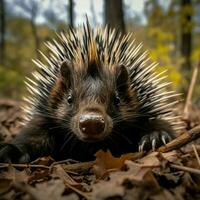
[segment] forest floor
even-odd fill
[[[76,200],[80,199],[109,200],[118,200],[122,199],[129,200],[145,200],[149,199],[154,200],[165,200],[200,199],[200,138],[200,107],[195,106],[191,106],[188,112],[188,117],[184,120],[187,125],[186,129],[176,139],[154,152],[142,153],[132,153],[123,155],[119,158],[113,157],[110,152],[104,152],[100,150],[96,154],[96,161],[82,163],[72,160],[67,160],[56,162],[50,157],[40,158],[29,164],[12,164],[0,163],[0,200],[14,200],[18,199],[27,200]],[[0,102],[0,141],[10,141],[19,131],[23,127],[20,123],[22,116],[22,112],[20,109],[21,102],[2,99]],[[181,104],[179,111],[183,109]]]

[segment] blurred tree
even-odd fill
[[[145,2],[144,10],[145,14],[147,17],[148,26],[160,26],[162,24],[164,16],[164,12],[163,8],[160,3],[159,0],[150,0]]]
[[[46,9],[45,11],[44,9],[43,15],[47,22],[48,26],[52,29],[56,30],[57,26],[57,24],[58,20],[55,12],[53,11],[55,10],[50,9]]]
[[[105,20],[105,24],[109,24],[111,27],[119,29],[122,33],[125,33],[125,26],[124,17],[123,8],[123,4],[122,0],[104,0],[104,4]]]
[[[159,71],[168,70],[169,79],[174,83],[173,86],[177,87],[180,85],[181,79],[180,67],[181,60],[180,56],[176,53],[176,47],[177,43],[175,42],[178,35],[176,15],[170,4],[168,6],[161,4],[160,0],[150,0],[145,2],[145,13],[147,20],[147,25],[145,29],[146,35],[146,43],[147,47],[150,51],[150,55],[153,60],[160,63]]]
[[[31,59],[36,57],[35,52],[35,42],[32,36],[32,29],[30,25],[30,20],[23,17],[16,16],[7,18],[6,51],[7,55],[6,56],[6,65],[0,65],[0,97],[6,96],[11,98],[15,98],[19,99],[26,92],[24,81],[26,76],[31,76],[31,72],[35,70],[35,65],[31,61]],[[39,33],[40,41],[45,41],[49,38],[55,37],[55,32],[50,30],[48,26],[44,24],[40,25],[36,24],[38,33]],[[41,45],[40,50],[44,53],[50,52],[45,45]],[[20,31],[19,29],[20,26]]]
[[[182,67],[185,77],[189,82],[190,80],[191,62],[192,44],[192,34],[193,24],[192,20],[193,12],[193,8],[192,1],[190,0],[181,0],[180,3],[180,22],[181,40],[180,51],[182,56],[184,59],[183,64],[182,62]]]
[[[90,8],[92,15],[93,23],[95,27],[97,25],[96,12],[95,14],[94,4],[94,0],[90,0]]]
[[[150,46],[150,53],[153,59],[160,62],[162,66],[170,70],[168,71],[172,82],[177,83],[177,84],[182,92],[187,93],[188,87],[190,80],[192,72],[192,65],[197,62],[200,57],[200,50],[199,46],[200,36],[200,14],[199,10],[200,8],[200,0],[172,0],[168,1],[160,0],[148,0],[145,4],[145,12],[147,19],[147,24],[146,29],[147,37],[146,44]],[[198,90],[195,90],[195,95],[197,98],[200,94],[200,87],[197,86]]]
[[[6,24],[5,19],[6,11],[5,6],[5,2],[4,0],[0,0],[0,64],[4,64],[5,56],[5,30],[6,28],[5,29]]]
[[[69,0],[69,23],[71,27],[74,27],[74,4],[73,0]]]
[[[32,1],[28,0],[28,1],[26,0],[22,1],[18,0],[18,4],[24,11],[25,12],[29,15],[30,19],[30,23],[32,31],[32,33],[35,43],[35,52],[37,57],[38,57],[39,59],[40,55],[38,51],[39,48],[40,50],[40,41],[39,36],[37,30],[36,19],[39,9],[39,2],[38,2],[35,0],[30,0]]]

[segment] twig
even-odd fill
[[[182,170],[183,171],[192,173],[200,175],[200,170],[188,167],[178,165],[172,164],[170,164],[170,167],[175,169]]]
[[[200,60],[199,60],[193,71],[193,73],[189,88],[187,96],[186,101],[184,108],[183,114],[186,119],[188,118],[188,114],[189,106],[190,106],[193,92],[196,81],[197,80],[198,72],[200,69]]]
[[[92,168],[95,163],[95,161],[88,161],[90,162],[75,163],[76,164],[63,165],[63,168],[66,172],[66,170],[68,171],[79,172],[87,170],[91,168]]]
[[[0,169],[3,168],[7,168],[11,166],[13,167],[26,168],[40,168],[49,169],[50,167],[43,165],[38,165],[34,164],[36,165],[30,164],[18,164],[4,163],[0,163]]]
[[[182,134],[180,136],[168,143],[164,146],[161,147],[157,150],[160,152],[167,152],[173,150],[179,149],[185,145],[196,139],[200,137],[200,125],[199,125],[194,128],[190,130],[189,131]]]
[[[192,146],[194,152],[197,159],[197,161],[200,167],[200,159],[195,145],[193,143]]]
[[[76,162],[74,164],[78,163],[80,162],[71,159],[67,159],[65,160],[57,161],[52,163],[50,166],[50,172],[53,170],[56,165],[65,164],[69,163],[67,162],[73,162],[71,161]],[[69,170],[64,170],[67,172],[73,173],[75,173]],[[69,165],[70,165],[72,164],[67,164]]]
[[[78,163],[80,162],[72,159],[67,159],[65,160],[57,161],[52,163],[52,166],[60,164],[68,163],[71,162]]]

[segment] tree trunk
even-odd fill
[[[94,27],[95,26],[97,25],[97,21],[94,7],[94,0],[90,0],[90,7],[93,20]]]
[[[74,4],[73,0],[69,0],[69,23],[71,27],[74,27]]]
[[[181,0],[180,12],[181,30],[181,41],[180,48],[181,56],[182,56],[184,60],[182,64],[182,68],[185,74],[185,76],[188,81],[190,80],[191,62],[191,58],[192,40],[192,14],[193,16],[192,8],[192,4],[191,0]]]
[[[40,48],[40,41],[39,37],[37,33],[37,28],[35,22],[35,21],[32,17],[30,22],[31,24],[31,26],[32,32],[35,45],[35,50],[36,56],[39,60],[40,56],[39,51],[38,51]]]
[[[105,24],[108,24],[113,28],[119,29],[122,33],[125,33],[124,13],[123,12],[123,4],[122,0],[104,0],[105,18]]]
[[[5,18],[5,4],[4,0],[0,0],[0,64],[2,64],[3,66],[5,59],[5,25],[6,27]]]

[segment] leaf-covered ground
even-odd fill
[[[198,140],[200,133],[200,109],[194,105],[189,111],[188,119],[185,121],[187,125],[187,131],[169,144],[159,149],[155,152],[143,153],[132,153],[123,155],[119,158],[113,157],[110,152],[104,152],[100,150],[96,154],[96,160],[90,162],[82,163],[72,160],[67,160],[56,162],[49,157],[40,158],[29,164],[10,164],[0,163],[0,200],[22,199],[23,200],[73,200],[84,199],[107,200],[118,200],[123,199],[130,200],[134,199],[143,200],[156,200],[163,199],[165,200],[200,199],[200,140]],[[18,133],[22,126],[20,123],[22,113],[19,108],[21,103],[7,100],[0,100],[0,141],[10,141]]]

